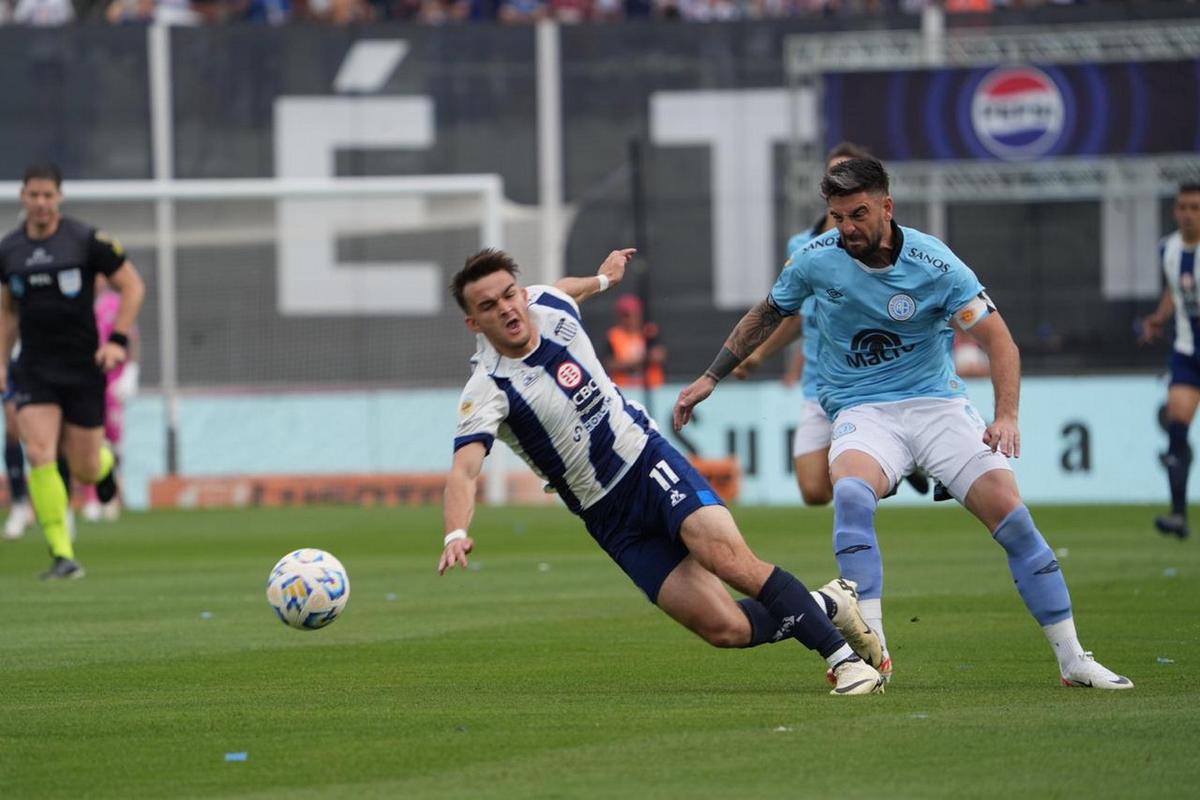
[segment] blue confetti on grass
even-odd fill
[[[225,762],[244,762],[248,760],[248,753],[244,751],[240,752],[230,752],[225,754],[224,759]]]

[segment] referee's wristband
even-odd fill
[[[444,547],[448,546],[455,541],[467,538],[467,532],[463,529],[460,528],[446,534],[444,538]]]
[[[127,335],[113,330],[108,337],[108,342],[116,344],[125,349],[128,349],[129,339]]]

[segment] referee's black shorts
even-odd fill
[[[14,387],[12,398],[19,409],[29,405],[52,404],[60,407],[65,422],[84,428],[100,427],[104,425],[106,412],[105,392],[107,383],[105,373],[97,366],[83,366],[70,369],[45,369],[29,363],[30,358],[22,357],[17,363],[10,380]]]

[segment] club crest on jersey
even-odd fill
[[[1045,73],[1035,68],[1023,66],[1000,68],[992,71],[978,85],[971,102],[971,122],[980,143],[995,156],[1009,160],[1035,158],[1045,154],[1058,142],[1063,133],[1065,114],[1064,100],[1058,85]]]
[[[571,361],[563,361],[556,370],[556,380],[564,389],[573,390],[580,386],[582,382],[583,376],[582,370],[578,365]]]
[[[82,275],[79,268],[64,270],[59,272],[57,277],[60,290],[62,294],[68,297],[74,297],[78,295],[82,288]]]
[[[905,321],[912,318],[916,311],[917,305],[915,300],[908,294],[901,293],[892,296],[888,302],[887,307],[888,313],[891,318],[898,321]]]

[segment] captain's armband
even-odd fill
[[[975,298],[953,315],[954,324],[961,330],[965,331],[970,330],[973,326],[996,310],[993,303],[985,292],[980,292]]]

